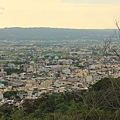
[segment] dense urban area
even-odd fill
[[[110,42],[110,40],[106,41],[85,38],[81,40],[52,40],[46,43],[44,40],[23,40],[19,41],[15,40],[4,40],[0,41],[0,81],[0,120],[16,120],[19,116],[19,120],[71,120],[114,120],[112,119],[119,120],[120,118],[120,97],[118,93],[120,92],[120,85],[119,81],[120,73],[120,67],[119,54],[120,46],[119,42]]]

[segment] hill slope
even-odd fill
[[[111,29],[103,29],[105,30],[99,29],[100,30],[94,29],[70,29],[54,28],[21,28],[15,27],[17,28],[4,28],[0,29],[0,40],[74,40],[79,39],[77,40],[82,39],[89,39],[98,40],[103,39],[109,36],[113,33],[113,30]]]

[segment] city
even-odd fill
[[[120,120],[120,0],[67,0],[4,0],[0,0],[0,120]]]
[[[104,42],[101,42],[101,44],[87,44],[87,42],[85,46],[80,46],[78,41],[74,40],[76,41],[72,41],[68,46],[66,41],[64,41],[61,45],[56,42],[56,46],[55,44],[47,46],[47,45],[43,46],[31,45],[19,45],[21,46],[15,45],[11,45],[1,46],[0,49],[0,70],[1,68],[0,77],[0,93],[1,105],[9,101],[10,103],[10,100],[4,99],[3,94],[5,93],[4,92],[13,90],[14,91],[22,91],[17,95],[20,97],[21,101],[19,101],[20,104],[22,100],[30,99],[34,99],[32,100],[39,98],[41,94],[46,93],[63,93],[66,91],[73,91],[88,90],[91,85],[95,84],[95,83],[103,78],[107,78],[109,77],[116,78],[120,77],[120,66],[119,57],[111,50],[115,47],[119,52],[119,44],[113,43],[111,43],[111,49],[108,50],[109,51],[106,56],[102,52],[104,48]],[[15,102],[15,105],[18,105],[18,102]]]

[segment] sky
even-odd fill
[[[116,20],[120,21],[120,0],[0,0],[0,28],[9,27],[43,27],[62,28],[67,28],[86,29],[105,29],[116,28],[114,21]]]

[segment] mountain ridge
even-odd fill
[[[0,40],[68,40],[85,39],[103,39],[107,37],[111,36],[111,34],[113,34],[114,29],[77,29],[61,28],[57,28],[41,27],[32,27],[28,28],[16,27],[11,27],[7,28],[0,28]]]

